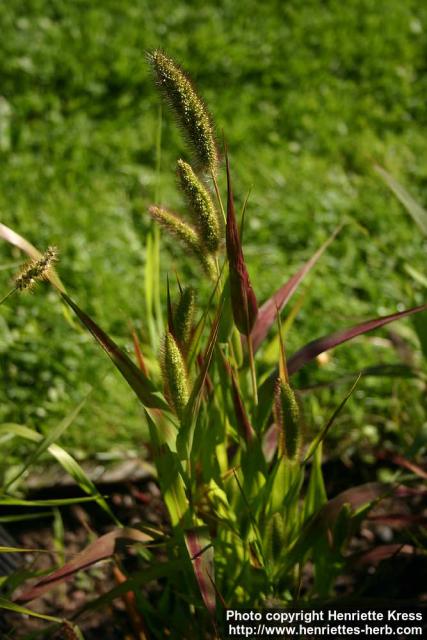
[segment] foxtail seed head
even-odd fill
[[[188,380],[184,360],[180,350],[172,334],[167,330],[164,339],[160,356],[160,361],[166,397],[179,418],[181,418],[189,398]]]
[[[190,287],[186,287],[181,292],[179,301],[175,308],[173,320],[174,331],[175,337],[183,352],[186,353],[192,330],[195,307],[195,293],[194,289]]]
[[[170,58],[158,49],[148,54],[148,59],[153,69],[157,84],[172,108],[176,117],[193,149],[199,165],[202,170],[217,173],[218,155],[211,118],[202,100],[198,95],[189,79],[180,67]]]
[[[34,287],[37,282],[39,281],[48,279],[50,273],[53,266],[58,259],[58,250],[54,247],[49,247],[45,253],[38,259],[32,259],[24,266],[19,274],[15,279],[15,288],[20,291],[28,290]]]
[[[165,230],[179,239],[200,261],[205,271],[211,278],[215,278],[215,265],[211,256],[207,254],[195,229],[189,225],[176,215],[165,209],[155,206],[149,207],[149,212],[153,219],[157,221]]]
[[[288,383],[278,378],[275,389],[274,410],[275,423],[280,430],[279,445],[279,453],[286,456],[291,460],[295,460],[299,455],[301,443],[301,420],[300,411],[296,397],[292,389]]]
[[[201,239],[207,250],[213,253],[217,252],[220,242],[220,227],[217,213],[209,193],[189,164],[182,160],[178,160],[177,166],[180,185],[185,197],[192,217],[192,221],[199,233]]]
[[[265,545],[267,553],[272,560],[277,560],[285,547],[286,534],[285,523],[282,514],[276,511],[269,519],[266,526]]]

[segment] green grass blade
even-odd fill
[[[52,443],[47,448],[48,452],[53,456],[69,475],[73,478],[83,491],[94,498],[99,505],[111,518],[118,527],[121,524],[111,510],[103,496],[99,492],[97,488],[74,458],[66,451],[56,443]],[[37,432],[21,425],[10,424],[0,425],[0,434],[3,433],[11,434],[34,442],[42,442],[43,436]],[[41,513],[36,515],[41,518]]]
[[[316,450],[323,441],[332,425],[354,391],[361,377],[360,373],[352,386],[346,395],[338,406],[334,411],[332,415],[322,430],[314,439],[310,445],[307,452],[303,462],[304,464],[312,457]]]
[[[62,623],[62,619],[44,614],[36,612],[21,606],[2,597],[0,597],[0,608],[14,612],[23,615],[37,618],[45,620],[51,622]]]
[[[427,210],[420,206],[404,187],[390,174],[386,170],[379,166],[375,166],[375,169],[389,188],[405,208],[424,235],[427,235]]]
[[[8,497],[6,498],[0,498],[0,506],[13,506],[36,507],[49,507],[64,506],[73,504],[77,504],[89,502],[96,500],[96,498],[92,496],[86,497],[68,498],[54,499],[28,500]]]
[[[72,412],[63,420],[59,424],[56,428],[51,431],[48,435],[40,440],[38,445],[35,450],[31,453],[18,472],[12,479],[8,481],[4,487],[5,492],[12,485],[22,478],[25,473],[48,448],[52,444],[61,437],[61,436],[74,421],[87,401],[88,396],[86,396]]]

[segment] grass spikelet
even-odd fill
[[[186,353],[192,330],[195,307],[195,292],[193,288],[189,287],[185,287],[180,294],[180,298],[178,303],[175,308],[173,320],[174,332],[175,337],[184,354]]]
[[[269,519],[266,526],[266,532],[265,536],[266,540],[266,551],[269,557],[273,560],[277,560],[285,547],[285,525],[282,513],[276,512]]]
[[[215,265],[212,257],[207,254],[195,229],[180,218],[175,214],[163,208],[152,206],[149,210],[151,216],[155,220],[169,233],[179,239],[198,259],[201,263],[205,271],[211,278],[215,278]]]
[[[201,239],[207,250],[213,253],[218,251],[220,243],[220,226],[217,212],[208,191],[196,175],[190,165],[182,160],[178,160],[177,169],[180,185],[185,197],[192,217],[192,221],[199,233]]]
[[[183,357],[181,352],[172,334],[167,330],[164,339],[160,356],[160,361],[166,398],[180,419],[189,399],[189,393],[187,373]]]
[[[39,259],[30,261],[23,267],[21,271],[15,279],[15,288],[19,291],[31,290],[36,284],[39,281],[48,279],[51,269],[58,259],[58,250],[54,247],[49,247],[43,255]]]
[[[290,385],[285,381],[278,378],[275,389],[274,414],[276,425],[280,429],[279,446],[279,455],[286,455],[290,460],[294,460],[299,456],[301,441],[301,420],[300,411],[296,397]]]
[[[153,69],[157,84],[166,99],[174,112],[177,119],[194,151],[200,169],[216,174],[218,163],[218,153],[211,118],[204,103],[197,93],[188,77],[176,62],[161,51],[156,50],[148,54],[148,59]]]

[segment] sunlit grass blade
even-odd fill
[[[352,386],[346,395],[338,406],[335,410],[323,428],[320,432],[314,439],[311,443],[304,458],[303,465],[312,457],[316,450],[325,438],[329,430],[334,423],[336,419],[353,393],[361,377],[360,373]]]
[[[395,195],[413,219],[423,234],[427,236],[427,210],[420,206],[418,203],[400,183],[390,174],[383,168],[377,165],[375,169],[389,188]]]
[[[111,518],[120,527],[120,523],[109,507],[105,499],[99,492],[97,488],[74,458],[66,451],[61,447],[55,443],[50,443],[47,448],[48,452],[54,457],[63,468],[76,482],[83,491],[96,500],[99,505]],[[0,433],[12,434],[31,441],[41,443],[43,442],[43,435],[22,425],[10,424],[0,425]],[[36,516],[41,517],[42,513]]]
[[[77,555],[74,559],[68,562],[63,566],[43,578],[37,583],[14,598],[16,602],[24,603],[38,598],[46,592],[72,576],[79,571],[86,569],[98,562],[112,557],[116,550],[116,541],[122,539],[134,542],[145,543],[149,542],[153,539],[143,532],[133,528],[116,529],[98,538]]]
[[[300,270],[275,292],[275,294],[260,307],[258,315],[251,333],[255,353],[263,342],[276,319],[277,309],[281,312],[297,289],[299,285],[316,264],[326,250],[342,229],[342,225],[340,225],[308,261],[304,264]]]
[[[7,598],[0,597],[0,609],[8,610],[22,615],[27,616],[38,618],[47,621],[51,622],[62,623],[62,619],[33,611],[27,608],[21,606],[13,602],[6,599]]]
[[[172,444],[162,430],[164,426],[159,420],[155,422],[147,410],[146,415],[150,433],[151,442],[163,499],[167,507],[172,526],[184,525],[187,522],[189,513],[189,503],[186,494],[186,488],[182,471],[181,463],[176,452],[172,450]]]
[[[300,370],[303,366],[318,356],[318,355],[336,347],[356,337],[364,334],[395,321],[423,311],[427,309],[427,303],[419,306],[408,309],[404,311],[384,316],[368,321],[347,329],[342,330],[324,337],[314,340],[303,347],[288,360],[288,369],[290,376]]]
[[[8,547],[10,546],[0,546],[0,553],[29,553],[33,552],[42,553],[50,553],[50,551],[48,550],[33,548],[10,547]]]
[[[62,297],[75,313],[80,320],[86,327],[113,362],[122,375],[144,406],[151,408],[167,409],[168,405],[163,399],[160,393],[153,384],[147,377],[103,330],[83,311],[78,306],[67,294],[62,293]]]
[[[86,403],[88,396],[86,396],[72,412],[63,420],[59,423],[57,427],[51,430],[48,435],[40,440],[38,445],[34,451],[29,455],[16,475],[9,479],[4,486],[4,490],[7,491],[9,487],[17,482],[36,461],[55,441],[59,439],[66,430],[71,425]]]
[[[28,500],[9,497],[0,497],[0,506],[12,506],[35,507],[49,507],[64,506],[89,502],[96,500],[96,497],[92,496],[86,497],[67,498],[53,499]]]
[[[195,382],[188,402],[183,417],[177,439],[177,450],[184,459],[188,459],[190,453],[192,448],[194,432],[201,403],[203,390],[215,348],[217,343],[219,326],[223,304],[221,300],[216,316],[212,325],[206,349],[203,358],[203,366]]]
[[[318,512],[323,505],[327,502],[327,496],[322,471],[322,441],[321,440],[313,451],[313,459],[310,471],[310,475],[306,494],[304,502],[304,519],[307,520],[313,513]]]
[[[24,514],[16,515],[0,516],[0,523],[5,523],[3,524],[25,521],[33,520],[37,520],[48,517],[53,517],[53,511],[46,511],[30,514]]]
[[[427,277],[420,272],[411,265],[407,264],[404,264],[404,270],[416,281],[423,286],[427,288]]]

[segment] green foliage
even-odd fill
[[[426,142],[425,5],[414,0],[302,2],[297,1],[257,3],[253,0],[212,2],[163,0],[148,6],[128,0],[96,2],[74,1],[12,0],[0,4],[0,78],[0,208],[2,221],[18,229],[42,249],[52,244],[61,247],[62,273],[70,292],[124,348],[130,348],[127,318],[148,338],[148,325],[142,315],[145,234],[150,224],[145,205],[162,201],[179,208],[172,169],[178,156],[188,160],[187,148],[169,117],[163,124],[161,171],[157,172],[158,101],[144,57],[145,50],[162,47],[188,69],[226,134],[236,168],[234,177],[239,206],[251,186],[246,218],[245,255],[260,302],[271,294],[272,284],[291,274],[344,218],[355,221],[324,259],[289,339],[290,351],[317,335],[319,325],[328,333],[340,318],[343,324],[365,318],[374,308],[378,314],[395,311],[395,301],[414,296],[414,305],[422,299],[422,286],[407,280],[402,264],[424,273],[425,249],[421,239],[371,169],[374,161],[385,167],[425,203]],[[70,335],[53,298],[22,297],[17,312],[6,306],[0,318],[1,391],[0,414],[4,420],[51,427],[85,395],[88,383],[97,383],[92,408],[65,436],[65,442],[85,454],[108,448],[113,437],[131,447],[140,441],[138,410],[126,388],[97,361],[90,340],[83,333]],[[416,382],[395,382],[382,377],[363,380],[358,391],[361,401],[369,399],[369,420],[390,443],[426,418],[419,403],[408,402],[416,392]],[[326,366],[307,369],[298,381],[299,386],[333,378],[366,364],[395,362],[394,353],[369,340],[338,351]],[[0,247],[1,291],[6,291],[20,255]],[[174,243],[163,256],[161,282],[176,263],[187,280],[191,272]],[[322,405],[332,407],[340,401],[335,388],[316,391]],[[360,431],[367,420],[352,406],[352,417]],[[389,399],[393,391],[400,399],[401,411],[391,411]],[[87,438],[88,420],[99,427]]]

